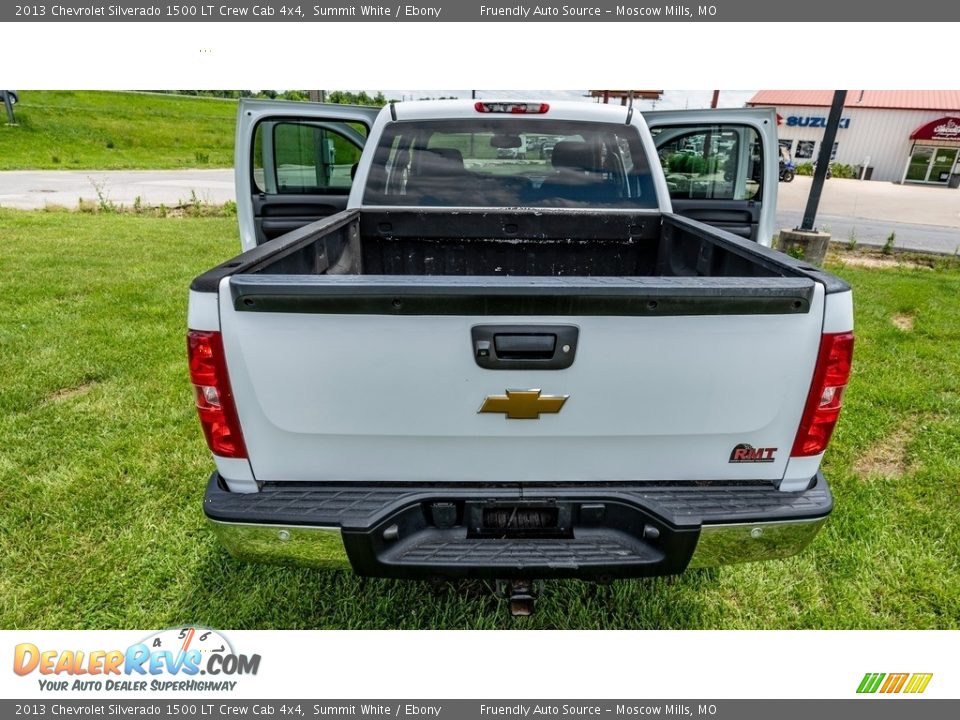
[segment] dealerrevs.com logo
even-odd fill
[[[257,675],[262,656],[236,653],[224,634],[207,628],[192,626],[165,630],[123,649],[103,650],[47,649],[28,642],[15,645],[13,671],[20,676],[36,675],[41,691],[105,691],[122,692],[163,691],[233,691],[238,683],[235,677]]]

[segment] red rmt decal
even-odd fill
[[[775,461],[775,454],[778,448],[774,447],[762,447],[756,448],[749,444],[741,443],[734,447],[729,458],[729,463],[762,463]]]

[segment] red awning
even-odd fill
[[[917,128],[910,136],[910,140],[943,140],[960,142],[960,117],[952,116],[946,116],[927,123]]]

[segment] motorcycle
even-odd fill
[[[796,172],[796,166],[789,152],[782,145],[780,149],[779,170],[779,180],[782,182],[790,182],[794,179]]]
[[[781,161],[779,169],[779,180],[782,182],[790,182],[794,179],[796,167],[793,162],[786,162]]]

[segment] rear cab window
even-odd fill
[[[452,120],[395,122],[386,127],[376,151],[362,201],[366,205],[407,206],[604,208],[657,208],[657,203],[649,167],[636,127],[628,125],[526,118],[481,117]]]

